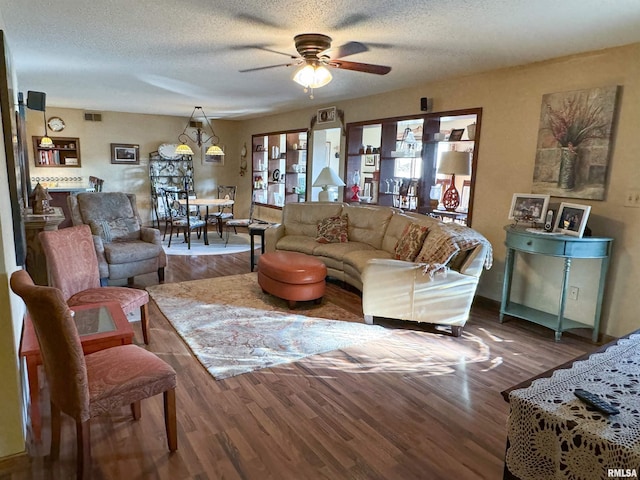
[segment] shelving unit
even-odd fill
[[[353,171],[360,171],[360,197],[371,197],[367,203],[389,206],[431,214],[429,193],[433,185],[450,183],[450,175],[438,174],[437,169],[440,155],[443,151],[450,150],[469,152],[471,160],[471,176],[456,175],[457,190],[469,205],[469,210],[454,212],[470,226],[474,183],[482,108],[433,113],[415,116],[388,118],[347,124],[347,152],[344,171],[346,185],[342,201],[352,202]],[[458,140],[448,141],[448,135],[455,130],[459,134],[462,129],[462,137]]]
[[[40,142],[42,137],[37,136],[33,136],[34,156],[34,162],[36,167],[81,167],[80,149],[79,138],[67,137],[50,137],[53,142],[53,147],[41,147]]]
[[[307,130],[279,132],[252,136],[252,151],[253,199],[254,203],[277,207],[281,207],[286,203],[300,202],[305,200],[306,184],[307,149]]]

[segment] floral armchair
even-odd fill
[[[164,282],[164,268],[167,262],[165,253],[162,247],[160,231],[156,228],[143,227],[137,210],[135,195],[118,192],[97,192],[93,193],[80,193],[67,197],[73,225],[87,224],[91,229],[98,260],[101,283],[106,284],[108,280],[127,279],[129,284],[133,283],[133,278],[138,275],[157,272],[160,283]]]

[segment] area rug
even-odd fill
[[[325,300],[319,305],[309,302],[301,302],[295,310],[289,310],[285,301],[263,293],[257,282],[257,273],[245,274],[146,287],[152,299],[198,359],[216,380],[299,360],[308,356],[340,349],[378,339],[390,334],[384,327],[363,324],[363,319]]]
[[[176,237],[175,231],[171,243],[171,247],[168,246],[169,239],[168,234],[163,242],[163,249],[167,255],[182,255],[191,256],[228,254],[246,252],[250,250],[250,237],[247,233],[230,234],[228,243],[225,247],[225,240],[215,231],[208,231],[209,245],[205,245],[203,237],[198,239],[195,233],[192,234],[191,241],[191,248],[188,250],[188,245],[184,240],[182,234]]]

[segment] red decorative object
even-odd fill
[[[459,193],[455,187],[455,173],[452,177],[451,182],[449,188],[445,192],[443,196],[443,205],[447,211],[454,211],[458,208],[460,204],[460,200]]]
[[[351,188],[352,193],[353,191],[353,196],[351,197],[351,201],[355,202],[359,202],[360,200],[360,198],[358,194],[360,190],[360,188],[358,184],[354,184]]]

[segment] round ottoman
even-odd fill
[[[312,256],[296,252],[282,251],[264,253],[258,259],[258,282],[263,291],[288,301],[290,309],[294,307],[297,301],[315,300],[319,302],[324,295],[326,286],[325,279],[327,272],[325,264]]]

